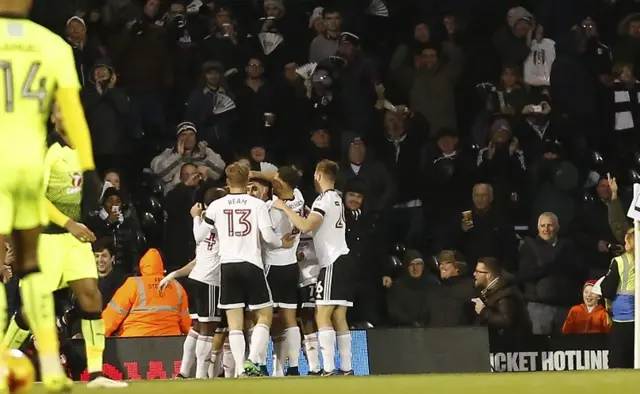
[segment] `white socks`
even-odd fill
[[[352,371],[352,363],[351,340],[351,333],[348,331],[344,332],[338,332],[336,336],[337,340],[338,351],[340,356],[340,369],[345,372]]]
[[[196,349],[195,348],[196,358],[196,379],[204,379],[208,378],[209,366],[211,362],[212,346],[212,341],[213,337],[209,336],[200,335],[197,340]]]
[[[309,372],[316,372],[320,371],[319,357],[318,346],[318,333],[313,333],[304,336],[304,344],[306,355],[307,360],[309,367]]]
[[[299,328],[296,326],[285,329],[284,333],[285,341],[284,343],[286,351],[287,356],[289,360],[289,367],[298,367],[300,351],[301,347],[301,334]]]
[[[220,376],[222,365],[223,353],[222,348],[218,350],[214,350],[211,355],[208,374],[210,378],[217,378]]]
[[[185,377],[190,377],[190,374],[196,360],[196,347],[197,341],[199,334],[192,329],[189,332],[184,342],[183,347],[183,354],[180,369],[180,374]]]
[[[229,333],[229,342],[231,351],[235,364],[235,376],[237,377],[241,375],[244,370],[245,354],[245,342],[244,333],[240,330],[231,330]]]
[[[274,359],[273,368],[273,376],[280,377],[284,377],[284,367],[286,362],[287,356],[287,352],[285,339],[284,335],[280,335],[282,336],[272,338],[273,342],[273,361]]]
[[[320,328],[318,332],[318,336],[321,352],[322,352],[323,366],[324,371],[331,372],[335,370],[335,354],[336,338],[336,334],[333,328]]]
[[[227,339],[224,344],[223,349],[222,366],[223,364],[224,374],[225,378],[235,378],[235,361],[232,354],[228,338]]]
[[[250,347],[249,360],[255,363],[259,364],[260,361],[262,361],[260,356],[262,352],[266,347],[269,339],[269,327],[263,324],[258,324],[254,327],[250,343]],[[233,344],[232,347],[233,350]]]

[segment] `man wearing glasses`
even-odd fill
[[[508,336],[512,337],[516,336],[520,337],[530,335],[532,330],[531,323],[523,296],[518,288],[512,275],[502,270],[498,261],[494,258],[480,258],[474,271],[475,285],[481,292],[480,297],[472,300],[475,304],[475,310],[478,315],[477,322],[488,327],[491,335]]]

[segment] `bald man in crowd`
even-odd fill
[[[493,204],[493,189],[490,184],[478,183],[473,187],[472,198],[473,203],[470,210],[461,212],[459,230],[455,248],[460,251],[471,262],[475,262],[482,257],[494,257],[503,263],[502,268],[508,271],[513,271],[517,265],[517,250],[518,240],[512,224],[506,215]]]
[[[550,335],[560,333],[564,322],[571,306],[580,302],[581,287],[586,278],[586,270],[578,251],[569,239],[557,237],[560,226],[557,216],[550,211],[539,215],[537,226],[538,236],[534,238],[526,237],[520,251],[518,279],[524,286],[524,295],[533,327],[533,334]]]

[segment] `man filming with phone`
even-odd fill
[[[132,274],[137,266],[138,261],[140,257],[140,246],[138,243],[138,234],[140,231],[140,224],[135,216],[127,216],[123,215],[124,207],[119,191],[112,187],[108,187],[105,191],[103,196],[102,207],[94,216],[90,216],[86,221],[86,226],[95,234],[98,239],[105,237],[113,239],[115,254],[114,258],[113,269],[119,271],[124,274]]]

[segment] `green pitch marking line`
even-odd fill
[[[127,389],[109,389],[89,390],[81,382],[74,386],[73,394],[87,394],[99,392],[101,394],[161,394],[185,391],[190,394],[211,394],[213,391],[232,394],[279,394],[290,393],[321,394],[390,394],[401,393],[420,394],[424,393],[523,394],[582,394],[593,390],[598,387],[615,389],[616,394],[638,394],[640,385],[640,371],[611,371],[544,372],[520,373],[450,374],[377,376],[371,377],[342,377],[260,378],[198,380],[134,381]],[[33,394],[46,394],[42,386],[36,385],[32,391]]]

